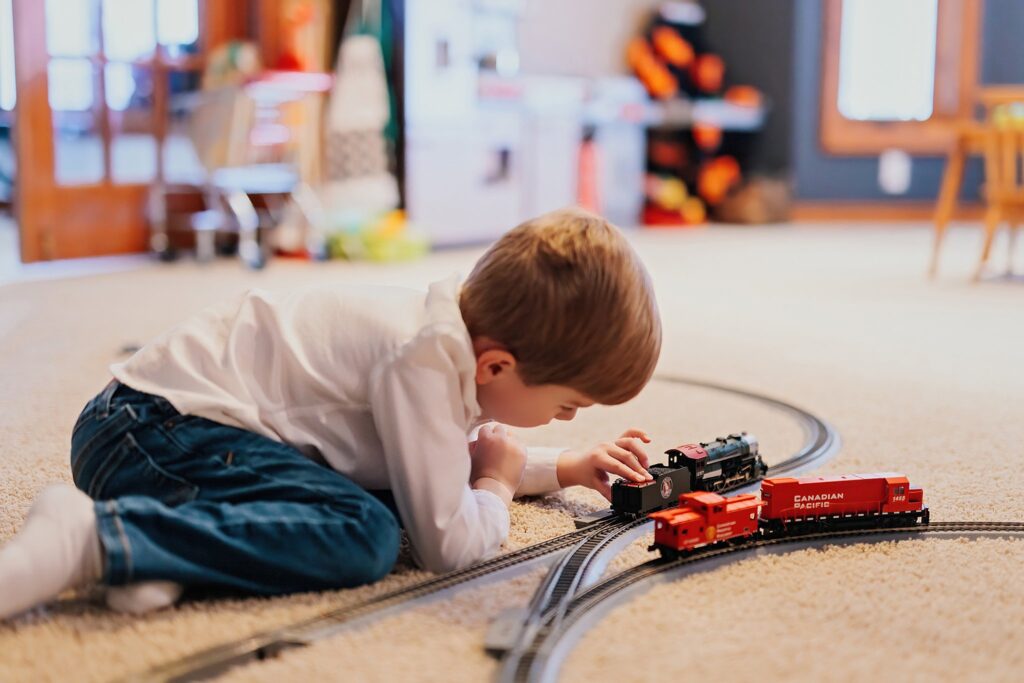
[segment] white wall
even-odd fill
[[[583,76],[601,76],[627,73],[624,54],[627,42],[638,33],[654,8],[661,4],[661,0],[524,0],[524,9],[520,26],[521,68],[524,73]]]

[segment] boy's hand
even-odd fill
[[[629,429],[617,440],[600,444],[584,452],[566,451],[560,455],[557,464],[557,477],[560,485],[564,487],[575,485],[587,486],[600,492],[606,499],[611,500],[610,474],[620,476],[630,481],[638,482],[653,479],[646,469],[649,465],[649,459],[641,443],[650,443],[650,439],[644,431],[637,429]]]
[[[469,444],[472,463],[470,480],[474,488],[485,488],[496,493],[508,504],[522,481],[527,459],[526,450],[521,443],[508,432],[504,425],[493,423],[482,426],[478,433],[477,440]],[[507,496],[503,495],[487,484],[479,485],[481,479],[492,479],[508,489]]]

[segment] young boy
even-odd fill
[[[86,405],[72,433],[71,464],[75,485],[51,485],[36,500],[20,533],[0,551],[0,619],[20,612],[73,587],[102,582],[111,608],[138,613],[174,603],[185,586],[227,588],[263,595],[354,586],[374,581],[389,573],[398,553],[400,519],[420,565],[437,573],[469,565],[497,552],[509,530],[508,507],[515,495],[535,494],[573,485],[591,486],[609,497],[608,474],[641,481],[647,478],[646,435],[638,429],[584,452],[525,449],[502,426],[531,427],[573,418],[582,406],[624,403],[650,380],[660,351],[661,328],[651,284],[640,260],[617,229],[596,216],[572,208],[543,215],[508,232],[482,257],[460,290],[453,279],[432,284],[427,294],[403,289],[318,287],[281,295],[258,290],[204,312],[151,342],[127,361],[110,367],[115,379]]]

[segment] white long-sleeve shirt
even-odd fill
[[[150,342],[127,361],[110,366],[115,378],[136,390],[164,397],[180,412],[252,431],[293,446],[309,457],[323,461],[366,489],[391,489],[418,561],[430,571],[446,571],[465,566],[495,553],[509,532],[509,513],[499,497],[488,491],[471,489],[467,435],[481,423],[481,410],[476,397],[475,354],[457,302],[457,281],[453,278],[432,284],[427,293],[402,288],[320,286],[279,293],[253,289],[239,298],[206,310]],[[557,449],[528,449],[527,471],[516,494],[534,494],[559,489],[556,473]]]

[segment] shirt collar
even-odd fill
[[[452,331],[454,338],[459,342],[459,352],[455,362],[458,371],[467,424],[473,425],[479,422],[482,411],[477,399],[475,376],[476,372],[476,357],[473,349],[471,337],[462,316],[458,303],[460,284],[458,276],[453,275],[429,285],[425,306],[426,325],[440,324]]]

